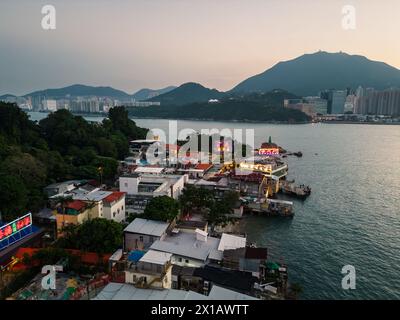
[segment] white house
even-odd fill
[[[123,192],[114,192],[109,195],[103,199],[103,217],[107,219],[117,221],[115,222],[120,222],[124,221],[126,217],[125,198],[125,193]]]

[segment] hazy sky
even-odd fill
[[[246,78],[265,70],[282,60],[288,60],[303,54],[322,50],[332,52],[342,51],[366,56],[370,59],[384,61],[400,69],[400,18],[400,0],[218,0],[4,0],[0,0],[0,93],[24,94],[37,89],[55,88],[77,83],[92,85],[109,85],[131,93],[143,87],[158,88],[192,81],[221,90],[227,90]],[[55,5],[57,30],[46,31],[41,28],[41,8],[47,4]],[[342,9],[344,5],[353,5],[356,10],[356,30],[346,30],[342,28]]]

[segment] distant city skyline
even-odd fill
[[[335,0],[318,3],[311,0],[296,1],[282,0],[255,0],[247,1],[235,0],[205,1],[177,0],[137,0],[133,1],[105,0],[90,1],[86,0],[54,0],[47,2],[39,0],[3,0],[0,5],[0,96],[6,93],[20,95],[47,88],[58,88],[78,83],[96,86],[111,86],[131,94],[143,88],[157,89],[189,82],[198,82],[205,86],[223,91],[229,90],[246,78],[262,72],[279,62],[289,60],[306,53],[312,53],[319,50],[363,55],[371,59],[385,62],[400,69],[400,44],[395,40],[400,24],[396,16],[400,9],[400,1],[388,0],[383,4],[378,1],[347,1]],[[50,3],[56,8],[57,30],[46,31],[41,28],[41,7]],[[351,4],[356,10],[356,30],[345,30],[342,26],[342,7]]]

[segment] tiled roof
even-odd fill
[[[86,207],[86,206],[85,202],[79,200],[75,200],[70,202],[66,205],[66,208],[74,209],[75,210],[80,211]]]
[[[212,164],[204,163],[200,163],[196,165],[195,168],[195,169],[200,170],[206,171],[212,168],[213,166]]]
[[[124,196],[125,196],[126,193],[124,192],[114,192],[105,198],[104,199],[105,202],[111,203],[115,202],[119,200]]]

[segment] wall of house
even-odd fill
[[[205,262],[200,260],[190,258],[177,255],[174,254],[171,260],[172,264],[184,267],[192,267],[196,268],[203,267],[205,264]]]
[[[125,271],[125,279],[126,283],[135,284],[138,282],[141,277],[145,277],[146,279],[146,283],[150,285],[150,288],[167,289],[171,289],[172,285],[172,267],[170,266],[164,276],[161,279],[161,273],[159,274],[152,274],[133,271],[127,270],[129,271]]]
[[[99,209],[99,203],[96,203],[92,208],[88,209],[77,215],[66,215],[57,213],[56,215],[57,229],[60,232],[64,225],[65,226],[69,224],[81,224],[89,219],[91,219],[98,218],[100,210]]]
[[[171,197],[177,200],[182,193],[182,191],[185,185],[185,183],[188,179],[188,175],[183,175],[172,187],[171,193]]]
[[[120,177],[119,180],[119,191],[124,192],[125,192],[129,195],[138,193],[138,186],[140,181],[140,177]]]
[[[125,232],[124,235],[124,251],[128,252],[134,250],[141,250],[149,248],[154,242],[158,240],[163,239],[163,237],[159,237],[140,234],[134,233]]]
[[[113,220],[117,222],[121,222],[125,220],[126,216],[126,210],[125,197],[122,197],[120,200],[110,204],[105,204],[103,208],[103,216],[104,218],[109,220]]]

